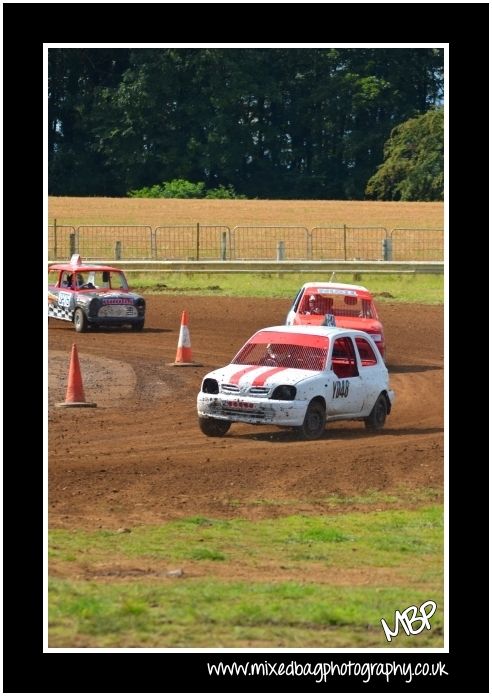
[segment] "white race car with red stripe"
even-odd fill
[[[363,420],[369,430],[380,430],[391,410],[394,393],[389,387],[388,372],[376,344],[367,333],[356,330],[322,326],[275,326],[260,330],[249,339],[230,364],[207,374],[204,378],[197,399],[197,406],[200,428],[207,436],[224,436],[234,421],[255,424],[272,424],[283,427],[297,428],[305,439],[316,439],[322,435],[326,422],[346,419]]]

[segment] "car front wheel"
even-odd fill
[[[211,418],[207,418],[199,417],[199,426],[202,432],[206,435],[210,437],[221,437],[225,435],[228,431],[230,429],[231,423],[228,421]]]
[[[74,319],[73,319],[76,332],[85,332],[87,329],[87,319],[82,309],[77,307],[74,314]]]
[[[387,412],[387,403],[384,395],[380,394],[375,404],[368,417],[364,419],[365,423],[365,426],[368,430],[375,431],[382,429],[385,423]]]
[[[325,409],[319,401],[314,401],[309,404],[306,412],[303,424],[300,428],[301,433],[303,438],[307,440],[314,440],[319,438],[322,434],[325,428],[326,418],[326,414]]]

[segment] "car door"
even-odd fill
[[[359,372],[364,386],[365,402],[365,407],[371,409],[382,390],[381,381],[381,357],[377,355],[377,349],[375,350],[368,339],[362,336],[355,336],[355,343],[356,349],[359,356]]]
[[[364,403],[364,383],[361,377],[353,342],[351,336],[342,336],[336,338],[332,343],[330,355],[332,378],[328,385],[327,402],[327,415],[351,415],[360,413]]]
[[[72,321],[75,307],[76,294],[70,285],[72,277],[72,273],[68,271],[59,274],[57,285],[53,284],[52,271],[49,278],[48,290],[51,296],[48,305],[48,316],[69,321]]]
[[[304,290],[304,286],[302,286],[296,295],[293,303],[287,315],[285,325],[293,325],[295,322],[296,313],[299,303],[299,302]]]

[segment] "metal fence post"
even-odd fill
[[[278,240],[277,245],[277,261],[283,261],[285,258],[285,242],[282,240]]]
[[[122,248],[121,241],[115,241],[115,247],[114,252],[115,260],[121,260],[121,256]]]
[[[382,250],[383,260],[386,261],[392,261],[392,239],[390,238],[386,238],[382,240]]]
[[[224,231],[221,236],[221,259],[225,261],[227,258],[227,233]]]
[[[69,238],[69,244],[70,256],[71,256],[76,253],[76,237],[75,233],[70,233]]]
[[[345,223],[343,226],[343,237],[344,257],[345,262],[347,259],[347,237],[346,239],[347,232],[347,227]]]
[[[56,260],[57,256],[57,222],[55,218],[54,220],[54,257]]]
[[[197,262],[199,260],[200,250],[200,224],[201,223],[197,222],[197,230],[196,249],[196,258]]]

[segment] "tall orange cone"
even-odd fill
[[[95,407],[98,405],[93,402],[86,402],[82,380],[77,348],[75,342],[72,347],[69,369],[68,381],[65,399],[65,402],[54,404],[58,407]]]
[[[188,324],[188,313],[185,309],[182,313],[180,331],[178,340],[178,344],[175,362],[169,364],[176,366],[200,366],[201,364],[192,360],[191,342]]]

